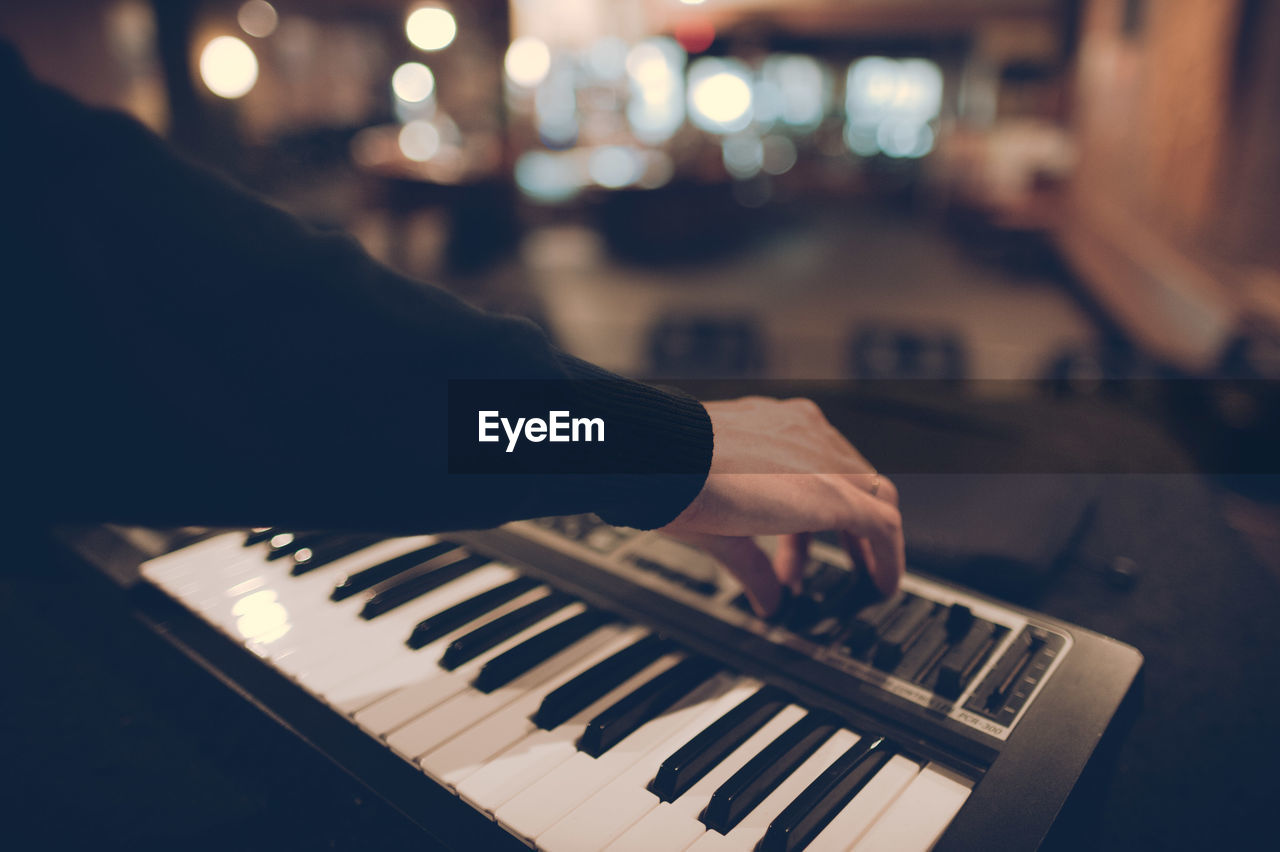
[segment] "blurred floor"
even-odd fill
[[[528,234],[521,248],[522,269],[559,343],[576,355],[623,373],[649,373],[648,334],[663,316],[746,319],[759,329],[763,346],[763,378],[830,379],[851,376],[849,350],[855,333],[862,328],[880,328],[957,337],[965,351],[970,378],[1030,378],[1042,376],[1050,360],[1065,348],[1087,346],[1097,335],[1090,321],[1067,293],[1047,277],[1023,277],[969,257],[940,228],[892,213],[852,208],[805,219],[718,262],[642,268],[611,261],[595,232],[576,226],[549,227]]]

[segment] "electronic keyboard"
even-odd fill
[[[142,564],[141,576],[165,605],[154,609],[156,627],[451,846],[529,846],[541,850],[905,850],[1037,847],[1073,793],[1088,785],[1137,702],[1142,656],[1121,642],[908,571],[897,595],[884,601],[842,550],[816,541],[803,577],[805,588],[768,620],[753,613],[734,577],[705,554],[657,533],[610,527],[591,515],[516,522],[495,530],[401,537],[264,529],[216,534]],[[467,818],[440,815],[445,797],[458,799]]]

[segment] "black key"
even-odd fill
[[[670,755],[662,764],[647,788],[663,802],[674,801],[789,703],[789,699],[779,690],[771,687],[764,687],[728,712]]]
[[[446,670],[452,670],[476,657],[572,603],[572,596],[559,592],[554,592],[501,616],[458,638],[449,645],[442,656],[439,665]]]
[[[266,561],[275,561],[291,555],[298,550],[320,542],[329,537],[327,534],[312,532],[277,532],[268,539],[268,552],[266,556]]]
[[[864,737],[841,756],[816,779],[774,819],[757,847],[757,852],[792,852],[808,845],[866,785],[894,754],[883,738]]]
[[[360,613],[361,617],[368,620],[388,612],[469,572],[490,562],[490,558],[479,555],[470,555],[458,560],[437,566],[430,566],[425,570],[400,581],[378,592],[366,602]]]
[[[599,611],[587,611],[557,624],[489,660],[481,669],[471,684],[474,689],[487,693],[503,686],[581,639],[600,627],[614,620],[613,615]]]
[[[979,622],[956,644],[952,645],[939,664],[937,680],[934,691],[947,698],[958,698],[973,675],[981,666],[995,645],[996,641],[993,625],[987,622]]]
[[[552,730],[645,668],[674,647],[671,641],[656,634],[651,634],[586,670],[547,695],[532,718],[535,725],[544,730]]]
[[[418,649],[438,639],[538,586],[539,582],[533,578],[520,577],[480,593],[453,605],[423,620],[416,625],[406,643],[411,648]]]
[[[399,574],[423,564],[428,561],[458,548],[456,543],[441,541],[362,570],[353,574],[337,585],[331,595],[331,600],[340,601],[367,590],[394,577]]]
[[[908,601],[893,621],[885,628],[875,652],[873,663],[876,667],[886,671],[892,671],[897,667],[906,652],[927,628],[937,606],[933,601],[917,597]]]
[[[822,744],[837,729],[834,721],[824,714],[811,712],[792,726],[777,739],[756,755],[714,792],[700,819],[710,829],[727,834],[753,809]]]
[[[251,529],[247,534],[243,546],[248,547],[266,541],[276,534],[282,531],[274,527],[258,527]]]
[[[341,536],[312,546],[304,546],[295,551],[292,555],[293,566],[290,571],[291,575],[298,576],[352,554],[381,541],[385,537],[365,534]]]
[[[274,534],[268,541],[268,552],[266,558],[269,561],[281,560],[308,551],[313,551],[317,548],[324,548],[350,536],[343,534],[312,531],[308,532],[292,533],[286,532]]]
[[[640,727],[655,718],[712,677],[719,668],[718,664],[708,659],[695,657],[684,660],[644,684],[603,711],[587,724],[586,729],[577,744],[578,749],[594,757],[598,757]]]

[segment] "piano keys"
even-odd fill
[[[268,530],[221,534],[144,564],[143,577],[364,733],[370,748],[388,750],[520,841],[542,850],[928,849],[949,839],[948,832],[998,763],[987,750],[959,747],[886,715],[884,707],[933,715],[933,726],[981,737],[997,754],[1057,665],[1080,635],[914,577],[894,601],[865,600],[850,612],[784,613],[766,623],[734,606],[741,593],[726,572],[709,579],[707,564],[696,564],[696,582],[673,580],[678,564],[655,573],[650,555],[634,560],[640,537],[585,519],[558,519],[517,529],[521,541],[543,548],[549,540],[588,567],[616,557],[611,570],[597,570],[597,593],[584,594],[580,575],[538,569],[510,554],[510,541],[486,549],[483,536],[414,536],[388,539]],[[671,600],[699,603],[712,617],[771,645],[796,650],[809,641],[826,641],[824,666],[852,686],[860,703],[874,687],[878,701],[855,709],[712,646],[628,605],[618,606],[606,582],[620,579],[639,589],[655,581],[681,589]],[[811,571],[830,592],[811,599],[849,607],[850,589],[835,590],[829,553]],[[997,700],[978,693],[995,672],[1009,668],[1004,649],[1020,655]],[[674,543],[664,541],[655,552],[671,563]],[[983,718],[967,707],[1002,701]],[[1025,692],[1015,707],[1006,702],[1018,687]]]

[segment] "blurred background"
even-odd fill
[[[316,225],[352,232],[380,260],[487,308],[530,316],[564,349],[619,372],[648,377],[758,379],[1000,379],[1001,393],[1115,396],[1164,423],[1210,471],[1247,474],[1271,451],[1280,408],[1268,382],[1280,374],[1280,107],[1280,9],[1265,0],[475,0],[451,5],[437,0],[63,0],[54,4],[16,0],[0,9],[0,35],[16,44],[35,74],[92,103],[126,109],[192,156],[232,176]],[[1236,476],[1234,486],[1258,491],[1258,482]]]
[[[1264,0],[482,0],[451,5],[437,0],[65,0],[54,4],[18,1],[0,9],[0,35],[16,44],[34,73],[89,102],[127,110],[194,158],[230,175],[317,226],[350,231],[383,262],[490,309],[530,316],[564,349],[626,375],[682,379],[985,379],[1003,395],[1104,396],[1158,421],[1208,470],[1236,489],[1275,504],[1274,481],[1242,475],[1267,471],[1280,409],[1271,381],[1280,376],[1280,98],[1280,8]]]

